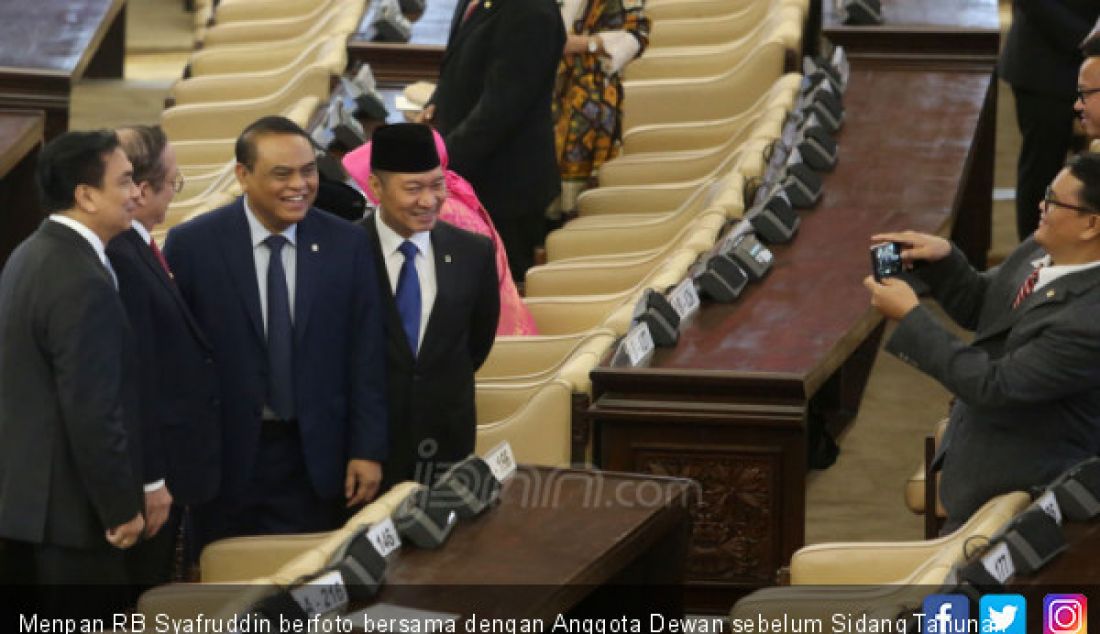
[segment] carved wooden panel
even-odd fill
[[[777,486],[780,456],[776,454],[739,452],[724,448],[716,447],[706,450],[647,448],[636,451],[636,464],[640,472],[693,479],[701,484],[693,513],[693,531],[686,576],[692,581],[749,582],[770,583],[779,564],[776,560],[778,532],[773,529],[781,494]]]

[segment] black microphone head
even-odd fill
[[[499,497],[501,485],[485,462],[472,453],[469,457],[455,464],[443,474],[431,488],[430,506],[453,509],[461,519],[470,519],[484,511]]]
[[[1050,488],[1063,514],[1073,521],[1088,521],[1100,515],[1100,457],[1091,457],[1073,467],[1053,482]]]
[[[378,551],[368,537],[370,527],[361,526],[335,551],[330,559],[329,569],[340,570],[350,598],[358,600],[368,599],[377,593],[385,576],[387,561]]]
[[[401,537],[420,548],[431,549],[440,547],[448,538],[457,522],[457,512],[453,509],[430,504],[431,496],[428,488],[420,485],[414,493],[405,498],[394,512],[392,518]]]

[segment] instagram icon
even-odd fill
[[[1087,599],[1085,595],[1079,594],[1049,594],[1044,597],[1043,607],[1044,627],[1044,634],[1087,634]]]

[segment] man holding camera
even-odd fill
[[[944,533],[957,529],[982,504],[998,494],[1044,484],[1075,463],[1100,453],[1100,170],[1100,153],[1077,156],[1057,175],[1040,204],[1040,227],[997,268],[981,273],[972,269],[959,249],[940,237],[908,231],[874,236],[873,240],[900,242],[902,259],[920,286],[927,283],[931,293],[953,320],[976,334],[969,345],[944,328],[919,301],[912,287],[900,278],[865,279],[873,307],[898,324],[885,349],[942,383],[956,398],[936,462],[942,462],[941,498],[948,515]]]

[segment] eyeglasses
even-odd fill
[[[183,174],[178,171],[175,176],[171,181],[171,185],[175,193],[180,193],[184,187],[185,181]]]
[[[1047,186],[1043,200],[1045,208],[1049,211],[1050,206],[1057,206],[1084,213],[1100,214],[1100,211],[1084,207],[1071,205],[1057,200],[1054,196],[1052,186]]]
[[[1078,101],[1085,102],[1089,96],[1096,93],[1100,93],[1100,88],[1086,89],[1078,88],[1075,93]]]

